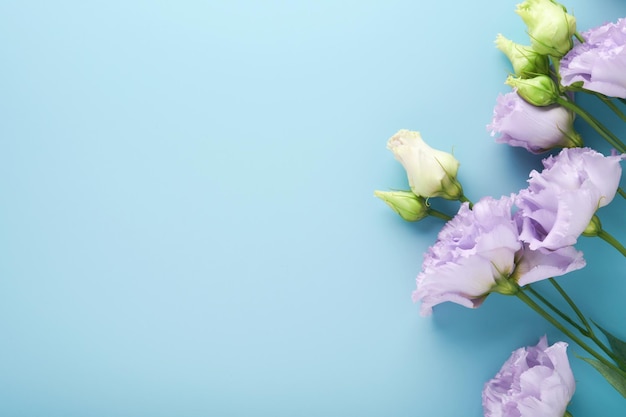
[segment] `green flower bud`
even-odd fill
[[[416,196],[413,192],[407,191],[377,191],[373,192],[375,196],[381,199],[386,203],[405,220],[413,222],[418,221],[428,216],[428,207],[424,198]]]
[[[522,19],[527,26],[533,49],[541,54],[561,58],[573,47],[572,37],[576,31],[576,20],[572,15],[568,14],[566,8],[562,5],[553,0],[526,0],[522,3],[517,5],[516,13],[521,16]]]
[[[599,234],[602,230],[602,226],[600,220],[597,215],[594,214],[591,220],[588,225],[585,229],[582,234],[583,236],[592,237],[598,236]]]
[[[540,75],[535,77],[526,79],[517,78],[512,76],[508,77],[505,83],[510,86],[517,89],[517,93],[527,102],[536,106],[547,106],[555,103],[559,95],[558,85],[547,75]]]
[[[547,55],[540,54],[530,47],[518,44],[510,40],[499,34],[496,39],[495,43],[497,48],[506,55],[512,64],[515,75],[521,78],[530,78],[544,74],[549,74],[549,60]]]

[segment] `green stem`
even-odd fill
[[[616,98],[612,97],[609,97],[603,94],[590,90],[580,87],[569,86],[564,88],[568,91],[579,92],[589,94],[594,96],[601,100],[605,104],[621,119],[626,122],[626,114],[612,101]]]
[[[621,365],[626,365],[623,360],[616,356],[595,334],[593,328],[582,312],[577,306],[573,300],[557,282],[554,278],[548,279],[581,321],[587,330],[583,331],[577,326],[576,326],[583,335],[590,339],[615,362]]]
[[[428,215],[447,221],[451,220],[453,218],[447,214],[437,210],[430,208],[428,210]]]
[[[517,297],[559,330],[586,351],[603,364],[622,375],[623,373],[617,366],[609,361],[588,345],[575,334],[558,321],[526,294],[522,291],[518,291],[516,294]]]
[[[582,334],[587,337],[588,331],[573,320],[554,305],[550,302],[533,288],[529,284],[522,289],[524,289],[531,293],[545,305],[551,310],[575,328]]]
[[[614,237],[610,234],[604,230],[600,230],[597,236],[604,240],[608,243],[610,244],[616,249],[624,256],[626,257],[626,247],[625,247]]]
[[[553,75],[557,81],[557,85],[561,85],[560,65],[560,60],[556,59],[551,59],[552,65],[554,69]]]
[[[623,113],[610,99],[603,95],[598,93],[593,94],[597,97],[611,109],[622,121],[626,121],[626,114]]]
[[[620,187],[618,187],[617,191],[620,196],[622,196],[625,200],[626,198],[626,192]]]
[[[574,103],[562,97],[556,97],[556,103],[567,109],[572,111],[581,117],[605,139],[609,144],[622,153],[626,152],[626,145],[600,122],[593,116]]]
[[[574,302],[565,291],[557,282],[554,278],[549,278],[549,281],[555,288],[568,304],[572,309],[583,324],[589,333],[593,334],[593,330],[590,325],[586,318],[581,311]]]
[[[573,34],[580,43],[584,43],[585,41],[581,34],[577,31]]]
[[[465,202],[469,203],[469,208],[471,209],[473,207],[473,203],[463,194],[459,197],[459,202],[460,200],[463,204]]]

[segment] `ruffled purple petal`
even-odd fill
[[[563,275],[569,272],[583,268],[586,264],[582,252],[578,251],[572,246],[568,246],[553,251],[545,249],[531,250],[526,246],[522,257],[517,266],[518,280],[518,285],[523,286],[542,280]]]
[[[587,148],[562,149],[558,155],[546,158],[543,162],[545,169],[540,173],[536,171],[531,172],[528,188],[520,191],[514,201],[519,209],[516,216],[520,229],[520,238],[529,245],[531,250],[542,248],[554,250],[574,244],[588,225],[597,209],[609,203],[615,196],[621,175],[620,161],[624,158],[624,155],[605,156],[594,150]]]
[[[417,287],[413,294],[414,301],[421,301],[421,314],[426,315],[431,313],[433,306],[446,301],[450,301],[468,307],[477,307],[495,286],[498,280],[509,276],[515,268],[516,253],[522,248],[516,224],[511,212],[512,204],[511,198],[507,197],[496,200],[490,197],[486,197],[475,204],[471,210],[466,202],[461,206],[457,215],[444,226],[440,232],[437,241],[425,255],[421,273],[417,277]]]
[[[485,417],[560,417],[564,415],[567,406],[575,391],[575,381],[568,361],[566,352],[567,344],[563,342],[558,342],[551,346],[547,346],[547,340],[544,335],[536,346],[516,350],[504,364],[501,369],[492,380],[485,384],[482,399]]]
[[[577,82],[582,82],[584,88],[612,97],[626,98],[626,19],[621,18],[615,23],[609,23],[582,33],[585,42],[576,44],[561,60],[560,71],[563,86],[568,86]]]

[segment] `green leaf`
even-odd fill
[[[594,323],[602,332],[605,335],[613,353],[619,358],[621,363],[617,365],[624,370],[626,370],[626,343],[615,336],[594,322]]]
[[[590,358],[581,358],[590,364],[599,372],[600,372],[607,381],[626,399],[626,373],[615,368],[609,366],[603,363],[596,359]]]

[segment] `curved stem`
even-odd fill
[[[593,334],[593,330],[590,325],[586,318],[581,311],[574,302],[565,291],[557,282],[554,278],[549,278],[550,283],[551,283],[572,309],[583,324],[589,333]]]
[[[551,310],[575,328],[582,334],[587,337],[588,331],[577,323],[572,319],[564,313],[529,285],[526,285],[523,289],[528,291],[532,294]]]
[[[447,214],[442,212],[435,209],[429,208],[428,211],[428,215],[444,220],[444,221],[448,221],[452,219],[452,217]]]
[[[459,197],[459,201],[463,202],[461,203],[465,202],[469,203],[469,208],[471,209],[473,207],[473,203],[463,194]]]
[[[626,114],[612,101],[616,98],[606,96],[606,95],[590,90],[581,87],[567,86],[565,90],[573,92],[579,92],[589,94],[594,96],[601,100],[605,104],[621,119],[626,122]]]
[[[584,43],[585,41],[581,34],[577,31],[573,33],[576,38],[580,43]]]
[[[566,301],[570,307],[574,310],[576,314],[583,323],[585,328],[582,327],[566,314],[535,290],[528,286],[525,287],[538,299],[551,310],[558,315],[564,320],[575,328],[584,336],[590,339],[606,354],[617,363],[623,363],[595,334],[592,328],[586,318],[560,285],[551,277],[550,280],[560,294]]]
[[[584,332],[579,329],[582,334],[591,340],[616,363],[622,365],[626,365],[626,363],[614,354],[595,334],[593,328],[582,312],[577,306],[573,300],[557,282],[554,278],[550,278],[549,280],[555,288],[582,322],[586,329]]]
[[[626,114],[619,109],[609,98],[598,93],[593,94],[595,95],[603,101],[622,121],[626,121]]]
[[[624,371],[621,371],[616,365],[612,363],[588,345],[575,334],[558,321],[526,294],[522,291],[518,291],[516,294],[517,297],[554,326],[573,341],[603,364],[619,373],[620,375],[624,375]]]
[[[598,236],[610,244],[616,249],[624,256],[626,257],[626,247],[625,247],[614,237],[610,234],[604,230],[600,230],[598,233]]]
[[[626,192],[620,187],[618,187],[617,192],[622,198],[626,199]]]
[[[572,111],[581,117],[605,139],[609,144],[622,153],[626,152],[626,145],[600,122],[596,118],[574,103],[562,97],[556,97],[556,103],[567,109]]]

